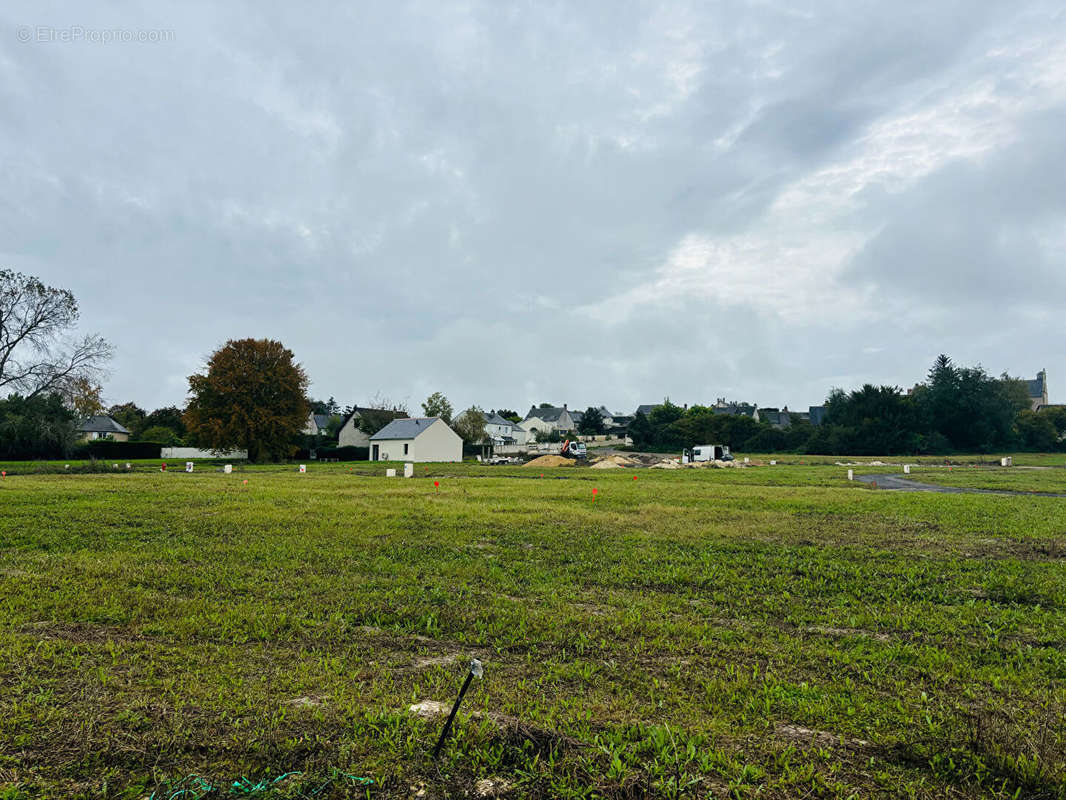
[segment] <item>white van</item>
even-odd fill
[[[728,446],[720,445],[700,445],[692,448],[692,461],[696,462],[717,460],[722,461],[732,461],[734,458],[730,451]]]

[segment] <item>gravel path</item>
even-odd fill
[[[984,489],[935,485],[904,478],[897,474],[866,474],[855,476],[856,480],[866,483],[876,483],[878,488],[897,491],[919,491],[956,494],[970,493],[1023,496],[1066,497],[1066,493],[1037,492],[1014,490]]]

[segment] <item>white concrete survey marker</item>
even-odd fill
[[[409,478],[413,477],[414,471],[414,463],[405,463],[404,468],[404,477]]]
[[[233,470],[232,464],[225,464],[223,470],[225,475],[226,474],[231,474]]]
[[[186,462],[185,467],[185,471],[188,473],[192,473],[194,470],[194,463],[192,462]]]
[[[746,464],[750,463],[750,461],[749,457],[744,457],[744,463]]]
[[[769,462],[771,466],[776,465],[776,460],[772,460]]]
[[[386,471],[386,477],[396,477],[396,469],[394,468],[388,468]]]
[[[299,472],[302,473],[306,473],[307,470],[306,465],[300,463],[299,468]]]
[[[847,473],[847,477],[849,481],[853,481],[854,479],[853,470],[849,469]]]
[[[910,474],[910,465],[906,463],[903,467],[903,470],[904,474]]]

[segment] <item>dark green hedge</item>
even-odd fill
[[[343,447],[320,447],[315,450],[316,458],[320,460],[329,459],[335,459],[339,461],[365,461],[369,459],[369,447],[362,447],[347,446]],[[298,449],[293,458],[298,461],[305,461],[310,460],[310,454],[306,448]]]
[[[151,442],[123,442],[107,440],[98,440],[76,445],[71,456],[76,459],[86,459],[92,457],[99,459],[147,459],[160,458],[163,445]]]

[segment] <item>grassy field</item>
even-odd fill
[[[63,797],[181,798],[252,795],[278,797],[559,797],[1066,797],[1066,500],[1053,497],[890,493],[847,482],[842,467],[809,463],[736,470],[681,471],[491,468],[468,464],[419,467],[415,480],[385,479],[380,465],[316,465],[304,476],[289,468],[248,468],[227,477],[202,464],[192,476],[138,464],[133,474],[36,474],[15,464],[0,485],[0,798]],[[473,657],[484,663],[438,761],[429,757],[444,718],[409,708],[428,700],[451,706]]]

